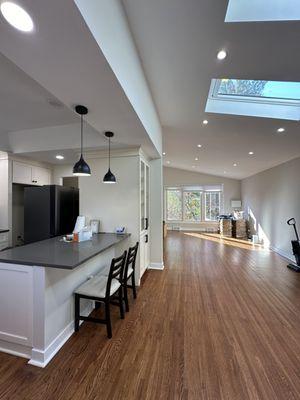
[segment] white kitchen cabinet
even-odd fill
[[[50,184],[50,170],[45,168],[40,167],[32,166],[32,181],[34,181],[34,184],[41,186]]]
[[[36,166],[21,162],[17,161],[13,161],[13,183],[25,184],[41,186],[50,184],[51,176],[51,172],[49,169]]]
[[[32,184],[32,168],[30,165],[23,163],[15,161],[13,161],[13,183],[28,184]]]

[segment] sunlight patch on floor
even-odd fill
[[[203,233],[191,232],[183,232],[185,236],[186,235],[205,240],[207,240],[221,244],[224,244],[229,246],[236,247],[253,251],[269,251],[262,246],[258,244],[254,244],[245,240],[238,239],[234,238],[230,238],[222,237],[218,234]]]

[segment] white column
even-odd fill
[[[162,159],[157,159],[150,162],[151,167],[150,170],[150,218],[151,223],[150,228],[150,269],[164,269],[163,256],[163,176]]]

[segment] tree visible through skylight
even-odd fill
[[[218,91],[218,95],[242,96],[251,97],[258,97],[278,99],[293,100],[300,100],[300,82],[284,82],[276,81],[254,80],[221,79]]]

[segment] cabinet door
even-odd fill
[[[31,166],[20,162],[14,161],[13,162],[13,183],[28,184],[32,184],[32,170]]]
[[[41,186],[50,184],[50,170],[44,168],[33,166],[32,169],[32,179],[34,184]]]

